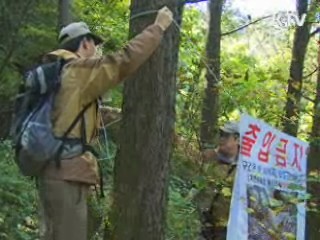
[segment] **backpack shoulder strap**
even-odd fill
[[[63,136],[62,135],[62,139],[65,139],[70,133],[78,122],[82,117],[84,114],[88,109],[95,101],[94,101],[92,102],[91,102],[86,105],[85,106],[76,117],[71,124],[67,129]]]
[[[65,141],[67,137],[76,125],[78,122],[82,117],[87,110],[94,102],[95,101],[91,102],[86,105],[85,106],[76,117],[71,124],[67,129],[61,138],[62,140],[62,144],[56,155],[55,160],[57,168],[60,168],[61,164],[61,160],[60,157],[62,153],[63,149],[64,141]]]

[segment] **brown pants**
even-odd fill
[[[41,178],[39,181],[40,211],[40,240],[87,240],[87,201],[89,185],[83,184],[81,183],[58,180],[45,179]]]
[[[226,240],[227,230],[227,228],[222,226],[214,226],[215,220],[212,214],[208,210],[204,210],[206,211],[201,212],[201,229],[200,236],[199,240]]]
[[[208,228],[202,229],[201,234],[201,240],[226,240],[227,230],[226,228],[210,228],[206,227]]]

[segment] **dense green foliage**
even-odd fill
[[[0,197],[0,239],[30,240],[36,239],[38,232],[38,197],[37,195],[35,181],[29,178],[22,177],[17,168],[14,162],[10,141],[0,142]],[[185,159],[182,152],[177,153],[173,164],[176,173],[171,177],[168,216],[168,228],[167,239],[195,239],[198,232],[199,226],[198,214],[195,206],[192,202],[192,193],[193,189],[188,178],[187,179],[185,173],[190,174],[190,170],[187,166],[184,170],[183,167],[187,164],[181,164]],[[112,184],[113,159],[115,151],[115,145],[110,140],[101,145],[102,160],[100,161],[104,174],[104,189],[106,194],[106,198],[102,199],[93,192],[89,202],[89,228],[92,239],[102,239],[103,236],[108,236],[110,224],[108,218],[108,214],[110,209]]]
[[[36,214],[37,216],[36,203],[36,195],[35,182],[30,179],[27,179],[21,176],[14,162],[13,155],[11,149],[10,143],[7,141],[0,144],[0,169],[1,174],[0,183],[0,232],[0,239],[13,239],[22,240],[35,239],[38,231]]]

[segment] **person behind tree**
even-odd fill
[[[217,149],[207,149],[203,151],[203,157],[205,161],[202,167],[204,175],[208,184],[205,188],[200,190],[198,194],[195,196],[195,200],[201,215],[201,227],[200,240],[226,240],[227,226],[229,214],[229,209],[231,201],[231,196],[233,184],[240,146],[239,122],[230,121],[220,128],[219,143]]]

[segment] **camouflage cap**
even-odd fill
[[[224,126],[219,129],[224,132],[229,133],[239,134],[240,132],[239,126],[239,122],[234,121],[231,121],[227,122]]]

